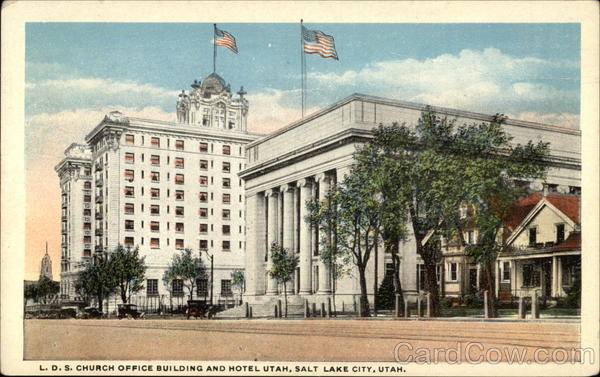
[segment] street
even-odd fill
[[[580,323],[538,322],[508,322],[400,320],[251,320],[71,320],[25,320],[25,359],[30,360],[244,360],[271,361],[412,361],[435,356],[434,351],[438,348],[438,358],[456,358],[460,361],[482,360],[488,358],[510,359],[511,352],[522,353],[527,360],[543,357],[574,358],[568,350],[579,347]],[[446,356],[440,356],[439,349],[446,349]]]

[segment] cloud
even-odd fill
[[[112,106],[120,106],[140,108],[151,106],[157,106],[167,110],[174,109],[178,91],[158,87],[148,84],[141,84],[131,81],[121,81],[99,78],[60,78],[56,79],[33,81],[27,81],[26,86],[26,110],[28,114],[53,113],[65,110],[74,110],[82,108],[96,108]]]
[[[541,114],[552,113],[566,113],[575,114],[579,112],[579,62],[564,60],[551,61],[532,57],[515,57],[505,54],[494,48],[488,48],[481,51],[463,50],[457,55],[445,54],[429,59],[420,60],[408,59],[370,63],[357,70],[350,70],[340,73],[310,73],[309,80],[318,81],[321,94],[336,92],[357,92],[429,104],[490,113],[507,113],[536,112]]]

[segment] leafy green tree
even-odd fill
[[[432,316],[439,316],[440,312],[436,268],[441,256],[441,238],[455,239],[464,247],[463,230],[465,222],[458,209],[467,202],[481,205],[489,200],[492,193],[497,192],[499,176],[511,183],[513,179],[532,179],[540,176],[540,167],[547,149],[547,143],[511,145],[511,137],[501,128],[502,116],[495,116],[492,121],[478,124],[456,126],[454,121],[438,117],[432,113],[424,112],[414,130],[404,125],[379,126],[374,133],[374,138],[371,144],[386,161],[387,170],[392,166],[396,174],[398,206],[403,203],[414,235],[417,252],[424,261],[427,289],[432,295]],[[486,253],[486,258],[491,258],[492,253]]]
[[[24,297],[27,299],[33,299],[34,301],[46,304],[51,300],[59,293],[60,289],[60,284],[57,282],[52,280],[45,276],[41,276],[38,281],[32,284],[26,286],[24,292]]]
[[[231,272],[231,274],[232,288],[239,293],[240,300],[241,302],[243,292],[245,287],[245,278],[244,271],[242,270],[237,269]]]
[[[184,285],[189,291],[189,298],[193,299],[193,294],[197,279],[206,278],[206,269],[200,257],[193,256],[191,249],[184,249],[181,253],[173,255],[172,259],[169,266],[163,275],[163,281],[167,287],[171,286],[173,280],[177,279],[181,279]]]
[[[139,256],[139,248],[124,248],[120,244],[110,256],[110,262],[119,291],[121,299],[123,303],[128,303],[132,294],[137,292],[144,288],[143,283],[146,269],[145,262],[145,258]]]
[[[102,313],[104,299],[109,297],[116,289],[118,285],[108,256],[104,255],[98,258],[94,263],[87,265],[85,269],[80,273],[75,288],[78,293],[86,297],[97,297],[98,309]]]
[[[272,267],[268,272],[269,276],[276,280],[278,284],[283,284],[284,297],[285,301],[285,309],[284,316],[287,317],[288,313],[287,284],[293,278],[293,274],[299,263],[299,259],[300,258],[274,242],[271,246],[271,253]]]

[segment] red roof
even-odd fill
[[[571,232],[571,233],[567,239],[560,244],[553,247],[552,246],[552,251],[561,251],[580,250],[581,248],[581,233],[579,232]]]
[[[527,216],[531,211],[542,199],[546,200],[577,224],[579,224],[579,207],[580,197],[576,195],[549,194],[545,197],[539,193],[533,193],[525,198],[517,202],[513,205],[504,221],[505,226],[512,232]]]

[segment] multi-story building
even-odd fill
[[[92,156],[90,148],[85,145],[73,143],[64,151],[65,157],[55,168],[60,178],[61,196],[61,254],[60,293],[63,298],[72,298],[76,297],[75,288],[75,283],[77,276],[77,271],[86,263],[92,260],[92,187],[91,160]]]
[[[353,95],[322,110],[293,123],[246,146],[248,166],[240,174],[245,183],[248,218],[246,265],[247,280],[246,297],[252,303],[270,303],[281,294],[281,288],[266,274],[271,265],[268,249],[271,242],[277,242],[298,254],[300,263],[289,291],[293,299],[299,297],[314,301],[322,301],[332,293],[332,281],[326,265],[320,261],[316,230],[306,223],[306,202],[314,198],[323,198],[331,183],[340,182],[353,164],[353,155],[357,146],[369,140],[373,128],[380,124],[403,123],[415,125],[423,111],[433,112],[459,123],[491,122],[493,116],[465,111],[417,104],[362,95]],[[550,125],[509,119],[504,122],[505,131],[514,137],[513,142],[524,144],[531,140],[549,141],[551,150],[546,184],[574,190],[580,186],[580,131]],[[425,287],[423,262],[417,254],[413,238],[400,244],[401,263],[400,268],[402,288],[408,296],[416,294]],[[367,269],[368,291],[371,301],[374,291],[391,271],[391,259],[380,246],[377,257],[373,256]],[[460,292],[462,286],[458,276],[466,270],[457,267],[465,262],[464,255],[444,255],[438,270],[441,279],[448,279],[445,289],[454,292],[453,282],[458,282],[455,292]],[[354,304],[359,293],[358,275],[354,273],[351,277],[346,277],[337,282],[336,293],[338,303]],[[543,182],[533,182],[539,186]]]
[[[114,250],[119,245],[139,248],[147,266],[145,288],[138,296],[157,297],[168,301],[170,296],[189,296],[180,280],[169,286],[163,284],[162,277],[174,254],[186,248],[201,254],[206,266],[210,267],[209,256],[214,257],[214,278],[213,285],[215,300],[231,296],[231,271],[244,268],[245,233],[243,184],[237,173],[245,168],[244,146],[259,136],[246,133],[246,121],[248,106],[243,88],[238,92],[239,98],[233,98],[229,86],[214,72],[199,84],[196,80],[190,93],[181,92],[177,105],[177,123],[127,117],[117,111],[109,113],[86,137],[89,153],[88,168],[92,170],[90,182],[93,192],[88,194],[93,198],[91,206],[93,233],[85,255],[97,255]],[[210,281],[201,279],[193,297],[204,297],[209,289]],[[78,212],[66,214],[67,218],[80,216]]]

